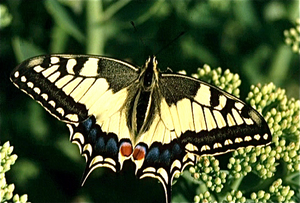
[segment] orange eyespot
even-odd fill
[[[131,143],[127,142],[123,142],[120,147],[120,151],[123,156],[129,157],[132,153],[133,149]]]
[[[141,146],[137,145],[139,146],[136,146],[134,150],[133,155],[134,160],[141,160],[145,158],[145,156],[146,152],[145,147]]]

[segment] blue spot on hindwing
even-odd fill
[[[163,152],[160,157],[159,161],[163,164],[169,165],[169,164],[171,160],[171,154],[169,150],[167,149],[164,151]]]
[[[182,153],[182,150],[180,146],[178,146],[180,145],[176,143],[173,145],[172,152],[172,156],[176,156]]]
[[[158,147],[153,147],[153,148],[149,150],[148,154],[147,154],[145,159],[147,160],[145,161],[152,162],[156,162],[158,159],[160,154],[159,149]]]
[[[88,138],[91,143],[95,143],[96,141],[97,133],[97,129],[93,128],[94,129],[91,129],[88,135]]]
[[[106,149],[106,151],[113,154],[114,155],[116,155],[118,152],[118,148],[117,143],[114,138],[110,138],[107,142]]]
[[[83,126],[87,133],[88,132],[91,130],[91,129],[93,122],[91,118],[90,118],[86,119],[86,120],[82,122]]]
[[[95,150],[98,152],[102,152],[105,148],[105,142],[103,137],[99,137],[95,144]]]

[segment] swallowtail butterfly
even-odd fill
[[[197,157],[204,155],[214,155],[226,153],[241,147],[265,145],[270,143],[272,138],[267,123],[260,114],[244,102],[230,94],[207,83],[185,75],[173,73],[172,71],[160,72],[157,66],[157,61],[155,57],[149,57],[143,68],[138,68],[126,62],[106,57],[86,55],[68,55],[60,54],[34,57],[25,61],[14,70],[11,76],[11,81],[19,88],[38,102],[56,118],[66,123],[70,131],[70,140],[78,145],[80,151],[86,160],[83,183],[92,171],[98,167],[107,167],[116,172],[121,170],[125,160],[129,159],[135,163],[136,167],[135,173],[138,178],[152,177],[158,179],[162,184],[165,191],[166,202],[171,202],[171,186],[174,174],[181,172],[188,164],[195,164]]]

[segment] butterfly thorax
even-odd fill
[[[155,57],[153,56],[146,61],[145,65],[141,71],[140,76],[138,80],[139,87],[134,98],[134,103],[131,116],[129,127],[131,127],[131,130],[137,139],[143,132],[147,131],[151,122],[153,118],[153,113],[156,109],[155,102],[153,97],[153,93],[155,90],[158,83],[158,76],[159,72],[157,69],[157,62]]]

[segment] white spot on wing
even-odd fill
[[[218,128],[222,128],[226,126],[226,123],[222,115],[219,111],[215,110],[213,110],[213,113],[217,123],[218,127]]]
[[[31,82],[27,82],[27,86],[30,88],[33,88],[34,86],[35,85]]]
[[[229,127],[233,126],[237,125],[236,124],[233,118],[229,112],[227,115],[227,122]]]
[[[188,143],[185,147],[185,149],[191,152],[196,151],[198,151],[198,147],[190,143]]]
[[[18,78],[20,74],[19,75],[19,71],[17,71],[14,73],[14,77],[17,78]]]
[[[56,72],[50,76],[48,78],[49,81],[53,83],[53,82],[57,80],[60,75],[60,72],[58,71]]]
[[[180,161],[179,160],[175,160],[172,164],[170,168],[170,172],[172,172],[172,171],[175,167],[179,169],[181,169],[182,166]]]
[[[191,106],[191,102],[189,99],[185,98],[177,102],[177,109],[179,117],[182,133],[186,132],[188,130],[194,131],[195,130],[194,127],[192,112]]]
[[[84,151],[88,152],[89,156],[93,155],[92,154],[92,150],[93,152],[91,144],[87,143],[89,144],[86,144],[83,148],[83,152],[86,152]]]
[[[82,150],[81,145],[83,145],[84,141],[85,140],[83,135],[81,133],[77,132],[72,136],[71,141],[73,142],[71,143],[76,143],[78,146],[80,150],[80,153],[82,153]],[[72,134],[71,128],[73,131],[73,128],[68,126],[69,127],[71,136]]]
[[[206,106],[210,106],[210,100],[211,96],[210,87],[206,85],[202,84],[201,84],[194,99],[201,104]]]
[[[214,107],[214,109],[221,110],[225,107],[227,99],[224,95],[220,95],[219,98],[219,105]]]
[[[210,150],[210,147],[207,145],[203,145],[201,148],[200,152],[201,150],[201,152],[204,151]]]
[[[50,103],[49,104],[53,107],[55,108],[56,103],[52,100],[48,102]]]
[[[45,98],[43,99],[47,101],[48,99],[48,95],[46,93],[43,93],[41,94],[42,98]]]
[[[100,162],[103,162],[103,157],[99,155],[98,155],[94,157],[91,162],[89,167],[91,167],[91,166]]]
[[[39,65],[38,65],[34,67],[33,70],[38,73],[45,70],[44,68]]]
[[[167,185],[168,183],[168,174],[164,168],[159,168],[157,171],[158,174],[160,174],[166,183]]]
[[[116,162],[111,158],[105,158],[104,161],[110,163],[112,165],[116,166]]]
[[[253,125],[254,123],[252,119],[250,118],[244,118],[245,123],[248,125]]]
[[[60,88],[64,86],[65,85],[74,78],[74,76],[68,75],[65,76],[61,78],[57,81],[56,80],[55,85],[58,87],[56,88]]]
[[[60,107],[55,110],[62,115],[63,116],[64,116],[64,112],[63,108]]]
[[[21,78],[21,82],[26,82],[27,80],[25,76],[22,76]]]
[[[78,115],[74,114],[67,114],[65,117],[69,119],[70,121],[77,122],[79,121]]]
[[[96,76],[98,75],[97,70],[98,72],[98,63],[99,59],[95,58],[89,58],[84,64],[83,68],[80,71],[80,75],[87,76]]]
[[[244,140],[242,138],[238,137],[234,139],[236,140],[233,142],[238,143],[240,143]]]
[[[240,102],[235,102],[235,107],[239,110],[243,110],[241,109],[245,106]]]
[[[84,78],[80,77],[76,77],[73,81],[70,82],[61,89],[65,92],[66,95],[69,95],[77,86],[82,80]]]
[[[244,141],[251,141],[253,139],[249,136],[246,136],[244,139]]]
[[[254,137],[254,139],[259,140],[261,136],[258,134],[257,133]]]
[[[209,131],[216,128],[217,126],[215,121],[210,110],[211,109],[209,109],[205,107],[204,108],[204,113],[206,121],[208,131]]]
[[[198,104],[194,102],[193,103],[193,113],[195,129],[196,133],[202,130],[206,130],[206,124],[203,111],[201,106]]]
[[[213,146],[214,149],[219,148],[223,147],[222,146],[221,143],[215,143]]]
[[[60,62],[59,61],[59,57],[52,56],[50,59],[50,63],[53,64]]]
[[[243,119],[241,117],[237,111],[237,110],[233,108],[232,111],[233,116],[237,124],[240,125],[244,123]]]
[[[66,69],[69,74],[75,74],[73,69],[74,67],[77,63],[78,62],[74,59],[69,59],[66,66]]]
[[[232,140],[228,139],[226,140],[225,140],[224,144],[227,145],[233,144]]]
[[[48,76],[56,71],[59,67],[59,65],[54,65],[50,67],[49,68],[44,70],[42,73],[44,76],[44,77],[48,77]]]
[[[36,87],[34,87],[33,90],[38,94],[42,93],[41,92],[40,88]]]

